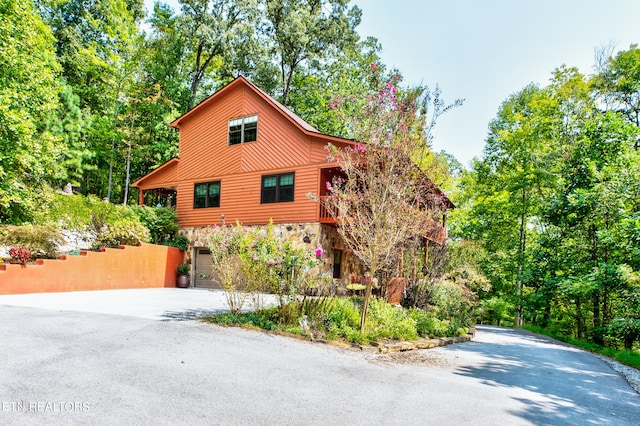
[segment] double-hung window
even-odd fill
[[[257,135],[258,115],[253,115],[240,118],[229,120],[229,137],[228,141],[229,145],[234,145],[258,140],[257,139]]]
[[[214,181],[216,182],[200,183],[195,184],[194,191],[194,208],[220,207],[220,192],[221,188],[220,181]]]
[[[294,200],[294,172],[280,174],[263,176],[262,178],[261,203],[265,204],[266,203],[289,202]]]

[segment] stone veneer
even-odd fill
[[[324,249],[323,259],[325,259],[323,271],[333,272],[333,259],[334,250],[342,250],[342,280],[345,284],[349,282],[352,275],[361,275],[362,269],[343,242],[334,226],[318,223],[287,223],[273,225],[274,234],[282,241],[292,241],[295,247],[309,251],[313,251],[318,248]],[[212,226],[181,228],[180,233],[188,238],[190,243],[186,251],[188,262],[190,259],[194,247],[207,247],[210,234],[214,230]],[[243,227],[264,229],[268,225],[252,225]]]

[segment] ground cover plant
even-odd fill
[[[461,326],[454,320],[440,320],[434,314],[421,310],[411,310],[387,303],[384,299],[372,297],[370,301],[369,312],[364,331],[360,331],[361,297],[330,297],[330,303],[326,303],[311,316],[304,314],[303,302],[299,302],[284,306],[274,306],[254,311],[217,314],[205,317],[204,321],[225,326],[236,326],[283,331],[316,339],[341,340],[358,344],[365,344],[394,340],[416,340],[420,338],[432,338],[467,334],[469,328]]]
[[[389,340],[415,340],[421,337],[441,337],[466,334],[475,317],[470,313],[475,305],[468,304],[456,310],[451,308],[459,294],[450,291],[451,283],[444,280],[439,284],[433,283],[433,294],[439,296],[425,303],[423,309],[413,307],[409,308],[389,304],[383,298],[371,297],[368,304],[368,313],[364,328],[361,328],[362,308],[362,297],[335,297],[335,283],[321,268],[324,261],[322,247],[310,251],[297,247],[290,241],[279,241],[274,232],[273,226],[246,228],[239,223],[234,226],[214,227],[209,243],[213,262],[213,272],[221,284],[226,296],[231,312],[207,317],[206,321],[226,326],[230,325],[284,331],[318,339],[335,339],[361,344],[367,344]],[[275,294],[277,302],[275,306],[265,307],[260,298],[265,293]]]

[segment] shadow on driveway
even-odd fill
[[[188,310],[176,311],[170,311],[164,312],[161,316],[163,321],[192,321],[205,316],[221,314],[230,311],[227,309],[218,309],[214,310],[202,309],[186,309]]]
[[[597,413],[608,413],[620,419],[620,424],[640,424],[640,397],[623,379],[601,360],[589,353],[543,336],[536,335],[527,331],[485,326],[480,326],[476,340],[468,344],[451,346],[453,352],[465,352],[478,361],[470,365],[457,367],[455,374],[474,378],[486,385],[513,389],[512,398],[524,404],[526,409],[511,413],[535,424],[584,424],[605,424],[611,424],[611,417],[601,417]]]

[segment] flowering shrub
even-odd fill
[[[16,260],[19,263],[24,265],[32,257],[31,253],[27,247],[23,246],[14,246],[10,248],[9,253],[12,259]]]
[[[264,229],[253,228],[249,229],[242,227],[239,223],[234,227],[215,227],[209,241],[209,248],[211,252],[214,272],[218,275],[232,311],[241,309],[248,294],[256,296],[261,292],[268,292],[278,295],[281,306],[295,300],[297,296],[309,282],[313,280],[313,270],[321,261],[320,257],[323,251],[320,247],[313,252],[295,248],[290,241],[278,241],[271,223]]]

